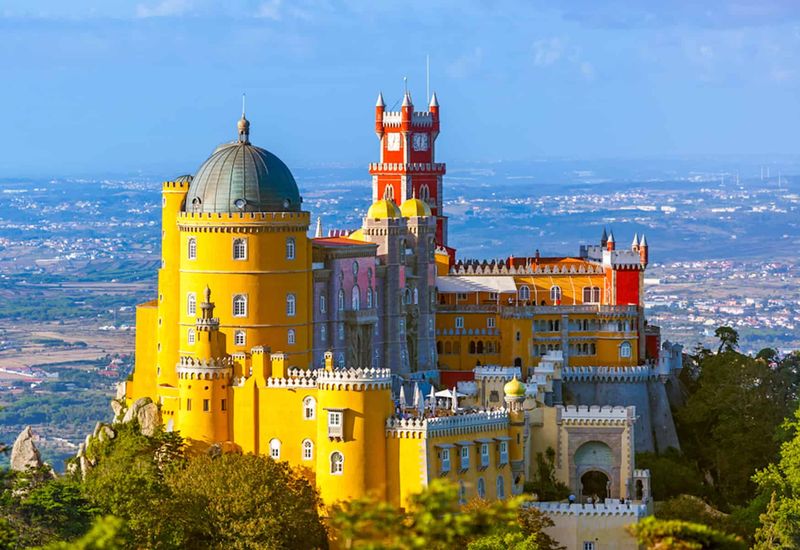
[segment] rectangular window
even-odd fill
[[[442,449],[440,456],[441,458],[441,471],[444,473],[450,471],[450,449]]]
[[[221,409],[222,411],[226,411],[227,409],[226,399],[222,399],[221,402]]]
[[[294,260],[296,255],[296,250],[295,239],[291,237],[286,239],[286,260]]]
[[[508,463],[508,445],[507,441],[501,441],[499,444],[500,464],[503,465]]]
[[[496,319],[494,317],[491,317],[487,318],[487,328],[495,328]]]
[[[210,400],[208,399],[204,399],[203,402],[203,411],[205,412],[209,412],[210,410]]]
[[[233,260],[247,260],[247,240],[242,238],[238,238],[233,240]]]
[[[234,334],[234,344],[237,346],[245,346],[246,344],[246,334],[244,330],[237,330]]]
[[[488,443],[481,443],[481,466],[485,468],[489,466],[489,447]]]
[[[187,411],[191,411],[191,399],[189,398],[187,398],[186,403],[186,409]]]
[[[464,327],[464,318],[462,317],[456,317],[455,320],[455,328],[459,329],[463,329]]]
[[[469,465],[470,460],[469,451],[469,447],[463,445],[460,450],[460,466],[463,471],[469,469],[470,463]]]
[[[491,300],[495,300],[495,302],[498,298],[498,293],[494,292],[490,292],[492,293],[489,293],[489,299]]]
[[[334,438],[343,438],[343,411],[328,411],[328,433],[329,437]]]
[[[583,546],[583,550],[595,550],[595,543],[592,541],[584,541]]]
[[[460,301],[467,300],[467,293],[457,293],[457,301]]]

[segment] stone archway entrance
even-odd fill
[[[609,490],[610,480],[606,474],[598,470],[592,470],[583,474],[580,480],[581,484],[581,495],[582,499],[592,498],[601,502],[606,498],[610,497]]]

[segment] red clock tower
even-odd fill
[[[439,106],[435,92],[431,98],[428,111],[415,112],[410,95],[406,90],[400,112],[386,111],[383,96],[379,94],[376,105],[375,131],[380,141],[380,162],[370,164],[369,168],[373,181],[373,202],[383,198],[392,198],[397,205],[412,197],[416,197],[426,202],[437,219],[436,243],[443,246],[447,246],[447,220],[442,211],[442,179],[445,172],[445,163],[435,163],[435,142],[439,132]]]

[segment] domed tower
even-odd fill
[[[229,421],[228,417],[229,405],[230,382],[232,377],[232,363],[226,353],[225,337],[219,330],[219,319],[214,317],[214,304],[211,300],[210,287],[205,288],[203,301],[200,305],[201,316],[196,319],[195,328],[196,332],[195,353],[194,357],[182,356],[175,369],[178,380],[179,405],[176,417],[176,428],[185,439],[209,444],[229,440]]]
[[[317,422],[316,484],[320,488],[323,501],[328,504],[344,499],[357,498],[372,495],[382,500],[386,498],[387,473],[386,432],[386,420],[392,413],[394,407],[391,394],[391,371],[387,369],[347,369],[335,370],[327,368],[317,375],[317,388],[318,410],[325,413]]]
[[[310,220],[309,213],[301,210],[302,200],[296,183],[288,167],[275,155],[250,143],[250,123],[243,115],[237,124],[238,140],[219,146],[197,171],[190,184],[182,210],[176,215],[179,234],[179,289],[172,298],[178,302],[177,338],[181,356],[198,358],[201,352],[195,320],[198,300],[207,284],[215,289],[216,309],[220,330],[225,336],[227,350],[232,353],[244,352],[258,345],[288,354],[287,366],[308,368],[310,364],[311,335],[309,329],[310,322],[311,256],[307,232]],[[161,383],[171,383],[166,374]]]
[[[504,386],[505,402],[509,412],[509,434],[511,438],[509,452],[509,459],[512,471],[513,491],[518,494],[522,489],[525,479],[524,470],[526,438],[525,434],[526,416],[523,407],[526,391],[526,385],[518,380],[516,376]]]

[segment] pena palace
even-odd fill
[[[587,541],[605,541],[606,547],[637,548],[622,527],[651,513],[650,471],[635,468],[635,452],[679,447],[668,401],[681,365],[681,346],[661,341],[659,328],[646,323],[643,295],[644,275],[650,257],[645,235],[629,237],[626,244],[604,229],[599,240],[576,246],[576,255],[542,256],[533,246],[528,256],[487,259],[462,258],[448,242],[448,220],[444,207],[446,166],[435,157],[440,132],[440,106],[435,92],[419,111],[406,91],[399,111],[387,111],[382,94],[374,107],[378,157],[368,168],[372,181],[371,204],[359,227],[333,230],[324,235],[318,218],[314,229],[292,172],[276,155],[250,142],[250,123],[242,113],[235,140],[219,145],[195,172],[163,183],[161,259],[156,297],[137,307],[135,370],[121,391],[129,407],[150,400],[158,405],[164,429],[179,432],[197,453],[215,447],[265,455],[310,469],[325,503],[370,495],[400,506],[438,477],[457,483],[461,500],[507,498],[524,492],[526,481],[537,474],[537,456],[551,456],[555,477],[573,491],[568,502],[533,502],[555,520],[554,537],[572,549]]]

